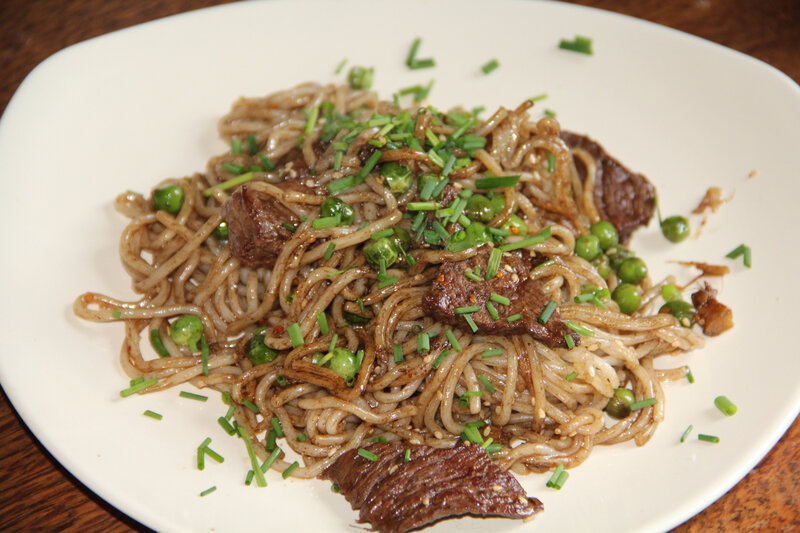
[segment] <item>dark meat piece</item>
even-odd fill
[[[733,327],[733,317],[732,310],[718,301],[715,297],[717,292],[706,283],[703,288],[697,291],[692,294],[692,302],[696,309],[696,317],[697,323],[701,325],[703,329],[703,333],[709,336],[716,336]]]
[[[460,307],[479,306],[480,310],[470,314],[480,333],[493,334],[529,333],[535,338],[551,347],[566,347],[565,335],[571,335],[576,345],[580,344],[580,336],[566,327],[556,310],[544,326],[537,321],[549,301],[543,292],[539,282],[529,279],[529,272],[533,265],[529,258],[516,251],[503,254],[497,276],[487,281],[473,282],[463,275],[466,270],[472,271],[478,265],[485,274],[491,249],[488,245],[481,246],[476,255],[466,260],[455,262],[444,261],[440,266],[439,275],[434,281],[431,290],[423,297],[423,308],[427,314],[433,315],[438,321],[464,328],[468,326],[463,315],[456,315],[454,309]],[[494,303],[500,317],[497,321],[492,318],[485,306],[493,292],[510,299],[510,306]],[[522,315],[521,319],[509,323],[506,318],[518,313]]]
[[[228,242],[233,256],[239,258],[244,266],[253,268],[273,266],[285,242],[291,238],[292,233],[281,224],[286,223],[297,225],[298,218],[279,201],[272,196],[258,192],[244,185],[240,189],[233,193],[222,209],[223,218],[227,221],[229,230]]]
[[[612,157],[596,142],[585,136],[562,130],[561,137],[571,148],[581,148],[593,156],[597,162],[597,169],[594,190],[594,202],[602,218],[611,222],[616,228],[623,243],[628,241],[632,232],[640,226],[647,225],[653,214],[655,206],[655,189],[645,176],[633,173]],[[575,162],[582,179],[586,177],[586,169],[581,161],[575,157]]]
[[[424,526],[439,520],[465,515],[496,516],[511,518],[525,518],[540,511],[544,508],[539,499],[528,497],[514,476],[494,463],[479,445],[461,445],[448,449],[392,443],[372,445],[367,449],[378,456],[377,461],[371,461],[358,455],[356,450],[349,450],[324,472],[324,477],[338,484],[341,492],[355,510],[360,510],[358,522],[367,522],[382,533],[400,533]],[[404,463],[405,449],[411,449],[411,461]]]

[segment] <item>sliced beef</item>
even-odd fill
[[[598,143],[585,136],[562,130],[561,137],[571,148],[581,148],[593,156],[597,162],[597,169],[594,190],[594,200],[601,217],[611,222],[616,228],[623,243],[628,241],[633,231],[639,227],[647,225],[653,214],[655,207],[655,188],[643,175],[634,173],[608,154]],[[581,161],[575,157],[575,162],[582,179],[586,177],[586,169]]]
[[[576,345],[580,343],[580,336],[568,328],[555,311],[544,326],[537,320],[549,302],[539,282],[528,278],[533,264],[529,258],[516,251],[503,254],[497,276],[490,280],[472,281],[463,275],[467,271],[473,271],[477,265],[485,274],[492,247],[483,245],[476,255],[468,259],[456,262],[445,261],[440,265],[439,274],[433,283],[432,288],[423,298],[423,309],[438,320],[462,328],[469,328],[464,315],[454,313],[456,308],[478,306],[480,310],[470,314],[480,333],[495,334],[529,333],[535,338],[552,347],[566,347],[565,335],[571,335]],[[510,299],[510,306],[493,303],[499,314],[499,320],[494,320],[485,307],[493,292]],[[508,323],[507,318],[518,313],[522,315],[521,319]]]
[[[292,233],[281,224],[286,223],[296,225],[298,221],[297,217],[279,201],[273,197],[243,185],[240,189],[233,193],[223,207],[223,218],[227,221],[229,230],[228,240],[232,255],[240,259],[243,265],[252,268],[273,266],[285,242],[291,238]]]
[[[716,298],[716,291],[706,283],[704,287],[692,294],[692,302],[696,309],[696,317],[697,323],[701,325],[704,334],[711,336],[716,336],[734,327],[732,310],[725,305],[719,302]]]
[[[528,497],[514,476],[494,463],[479,445],[461,445],[447,449],[440,449],[429,446],[387,443],[371,445],[367,450],[377,455],[376,462],[362,457],[354,450],[348,451],[324,472],[323,476],[337,483],[341,492],[355,510],[359,510],[359,521],[369,523],[381,533],[397,533],[412,530],[443,519],[467,515],[525,518],[542,510],[543,506],[538,499]],[[405,449],[410,449],[410,462],[404,462]]]

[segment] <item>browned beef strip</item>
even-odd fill
[[[346,452],[324,472],[323,476],[337,483],[341,492],[355,510],[359,510],[359,521],[369,523],[381,533],[398,533],[416,529],[442,519],[468,515],[522,518],[530,516],[542,510],[543,506],[539,500],[528,496],[513,475],[493,462],[482,448],[476,445],[459,445],[445,450],[423,445],[410,445],[398,443],[377,443],[367,449],[378,456],[376,462],[359,456],[356,450]],[[411,449],[410,462],[404,462],[405,449]]]
[[[731,309],[717,300],[715,290],[705,283],[703,288],[700,289],[692,294],[692,302],[696,309],[696,315],[697,323],[701,325],[704,334],[711,336],[716,336],[733,327],[733,314]]]
[[[273,266],[285,242],[291,238],[292,232],[281,225],[286,222],[295,226],[298,222],[297,217],[279,201],[273,197],[243,185],[240,189],[233,193],[223,207],[223,218],[227,221],[229,230],[228,240],[232,255],[240,259],[243,265],[252,268]]]
[[[655,189],[645,176],[632,172],[611,156],[596,142],[585,136],[563,130],[560,137],[572,148],[580,148],[590,153],[597,162],[597,170],[594,188],[594,200],[602,218],[611,222],[616,228],[623,243],[628,241],[633,231],[639,227],[647,225],[653,214],[655,207]],[[585,179],[586,171],[581,161],[575,157],[575,162],[582,179]]]
[[[576,345],[580,343],[579,335],[567,328],[556,310],[544,326],[537,320],[549,302],[538,281],[529,279],[529,272],[533,265],[529,257],[517,251],[504,253],[497,276],[490,280],[475,282],[464,276],[465,270],[473,271],[476,266],[480,266],[482,274],[486,272],[491,246],[485,245],[480,247],[476,255],[468,259],[456,262],[445,261],[440,265],[439,276],[434,280],[431,290],[423,297],[423,309],[439,321],[463,328],[469,327],[463,315],[455,315],[455,308],[473,306],[479,306],[480,310],[470,314],[480,333],[493,334],[529,333],[535,338],[552,347],[566,347],[565,335],[571,335]],[[500,317],[497,321],[492,318],[485,306],[493,292],[510,299],[510,306],[494,303]],[[518,313],[523,317],[515,322],[507,322],[507,318]]]

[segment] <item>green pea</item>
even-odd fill
[[[335,347],[333,351],[333,355],[325,365],[341,376],[345,381],[350,382],[355,376],[359,370],[356,366],[357,361],[355,354],[346,348],[340,347]]]
[[[617,245],[607,251],[606,255],[608,256],[610,265],[613,270],[617,271],[624,260],[630,257],[634,257],[636,255],[627,248],[621,245]]]
[[[172,184],[165,186],[155,190],[153,194],[153,204],[155,209],[164,211],[173,215],[179,213],[184,202],[184,191],[181,186]]]
[[[398,250],[408,251],[411,245],[411,237],[408,231],[401,227],[394,227],[394,234],[390,237],[394,242]]]
[[[597,236],[590,234],[586,235],[583,235],[576,239],[574,250],[576,255],[588,261],[595,259],[601,252],[599,246],[599,240]]]
[[[392,238],[384,237],[364,247],[363,252],[369,264],[376,270],[380,268],[380,260],[383,259],[385,267],[389,267],[397,261],[398,257],[398,249],[396,244]]]
[[[612,298],[618,305],[622,313],[630,314],[636,311],[641,305],[641,295],[638,288],[634,285],[627,283],[621,283],[616,287],[612,293]]]
[[[676,215],[664,219],[661,223],[661,229],[662,233],[666,239],[674,243],[680,242],[686,239],[690,233],[689,221],[683,216]]]
[[[623,282],[635,284],[639,283],[647,276],[648,270],[644,261],[637,257],[631,257],[624,260],[621,264],[618,270],[618,275]]]
[[[599,256],[592,261],[593,266],[597,269],[598,274],[605,280],[608,280],[611,272],[610,262],[608,256],[604,254],[600,254]]]
[[[471,220],[485,223],[491,221],[495,214],[491,201],[486,196],[479,194],[473,194],[469,199],[465,211],[467,217]]]
[[[671,284],[665,284],[661,289],[662,298],[667,302],[675,300],[681,300],[682,296],[680,291],[675,285]]]
[[[619,240],[619,236],[617,230],[611,222],[604,220],[602,220],[592,224],[590,230],[592,234],[598,237],[599,241],[599,245],[602,250],[605,250],[617,244]]]
[[[213,231],[212,234],[216,239],[221,240],[228,240],[229,230],[227,222],[223,220]]]
[[[493,193],[493,195],[490,199],[493,211],[495,216],[501,212],[505,207],[506,200],[504,194],[499,194]]]
[[[669,301],[662,306],[659,310],[660,313],[669,313],[676,317],[676,318],[681,325],[685,327],[691,327],[695,322],[695,318],[697,311],[691,303],[678,299]]]
[[[248,347],[247,354],[253,365],[258,365],[267,363],[272,361],[278,356],[278,351],[266,345],[264,341],[265,337],[264,332],[254,333],[249,342]]]
[[[631,412],[630,405],[634,403],[635,397],[631,390],[624,388],[616,388],[613,395],[606,406],[605,411],[612,417],[618,419],[626,418]]]
[[[526,225],[522,219],[515,215],[511,215],[507,221],[501,226],[501,229],[509,232],[513,235],[523,236],[527,235],[528,231]]]
[[[351,225],[354,220],[354,208],[349,204],[336,197],[328,197],[322,204],[320,208],[320,217],[334,217],[337,215],[341,215],[341,225]]]
[[[392,161],[383,164],[381,168],[381,174],[385,179],[385,183],[395,196],[399,196],[406,192],[411,187],[414,178],[413,173],[407,166]]]
[[[172,339],[176,344],[181,345],[190,346],[193,351],[197,351],[197,344],[200,340],[203,333],[203,324],[200,318],[194,315],[183,315],[172,323],[170,327],[170,334]]]
[[[351,89],[358,90],[367,90],[371,88],[373,80],[374,68],[367,68],[359,66],[353,66],[348,73],[348,83]]]

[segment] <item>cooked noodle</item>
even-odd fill
[[[621,313],[611,299],[607,309],[573,301],[585,283],[612,290],[618,282],[613,272],[607,283],[590,263],[572,254],[575,239],[600,218],[591,193],[595,172],[593,157],[583,150],[572,151],[559,136],[560,124],[549,116],[535,122],[529,117],[530,100],[514,110],[502,108],[471,131],[489,140],[470,162],[449,175],[456,188],[475,189],[475,180],[487,174],[522,176],[516,186],[506,190],[506,206],[487,226],[500,227],[516,207],[532,235],[550,226],[552,237],[527,249],[555,260],[531,273],[559,305],[560,315],[596,332],[572,349],[549,347],[528,335],[475,335],[467,327],[453,328],[426,316],[421,304],[443,261],[472,258],[475,248],[453,253],[434,247],[415,247],[410,253],[417,262],[411,269],[390,268],[387,274],[400,280],[383,288],[361,251],[376,231],[410,224],[399,207],[417,192],[416,187],[397,199],[376,174],[337,195],[356,209],[354,225],[315,229],[311,226],[325,197],[312,192],[335,180],[359,173],[363,165],[359,152],[381,127],[364,128],[348,146],[338,171],[333,146],[320,143],[322,120],[306,135],[307,110],[329,101],[340,114],[355,112],[364,121],[375,113],[397,115],[399,109],[368,92],[309,83],[262,98],[240,99],[218,125],[226,142],[254,134],[260,153],[277,163],[299,146],[304,162],[316,172],[307,179],[308,191],[281,188],[276,185],[298,175],[290,163],[270,172],[257,170],[247,187],[274,198],[303,221],[280,252],[273,268],[245,268],[226,243],[211,235],[222,219],[221,208],[233,190],[214,187],[233,177],[224,165],[260,165],[256,155],[226,153],[210,160],[205,173],[164,182],[182,186],[186,199],[177,215],[155,210],[144,197],[130,193],[117,197],[116,208],[131,219],[120,240],[121,259],[141,299],[129,303],[91,292],[78,297],[73,308],[81,318],[101,322],[124,320],[125,334],[120,360],[128,376],[159,380],[146,393],[187,383],[231,393],[237,423],[246,428],[262,461],[267,455],[264,444],[273,417],[279,418],[289,445],[305,462],[291,475],[307,478],[317,476],[344,451],[367,445],[377,436],[442,447],[455,445],[467,422],[488,421],[481,433],[504,445],[493,457],[516,472],[545,471],[562,462],[568,469],[585,461],[596,444],[646,443],[665,414],[662,382],[685,376],[685,369],[655,370],[653,359],[701,347],[703,338],[668,314],[657,314],[654,302],[660,286],[645,278],[643,307],[631,316]],[[348,387],[334,370],[312,363],[313,353],[327,351],[335,333],[340,346],[365,353],[354,383]],[[170,339],[170,321],[185,314],[200,316],[210,349],[205,376],[200,355]],[[602,411],[616,387],[629,387],[638,399],[655,398],[657,402],[616,421]],[[418,173],[440,171],[423,152],[401,148],[384,150],[381,161],[401,161]],[[265,328],[265,344],[281,352],[274,361],[254,366],[246,354],[247,342],[258,328]],[[419,137],[427,126],[437,135],[451,135],[456,128],[432,120],[430,109],[421,109],[417,118]],[[145,355],[140,344],[156,329],[170,357]],[[375,318],[363,326],[350,326],[345,313],[358,313],[361,305],[370,307]],[[417,353],[417,334],[436,333],[428,353]],[[497,390],[459,400],[465,392],[483,390],[478,376],[486,376]],[[294,349],[286,329],[297,323],[306,343]],[[317,314],[325,312],[331,333],[321,336]],[[462,350],[453,351],[443,332],[451,328]],[[586,181],[580,180],[572,157],[580,158],[586,168]],[[392,346],[402,345],[403,361],[396,364]],[[482,352],[502,348],[501,356],[483,359]],[[555,172],[548,172],[547,152],[555,156]],[[272,466],[282,472],[291,463],[281,459]],[[259,407],[258,415],[242,404],[245,399]],[[323,257],[331,242],[337,246],[329,259]],[[453,352],[433,368],[443,350]]]

